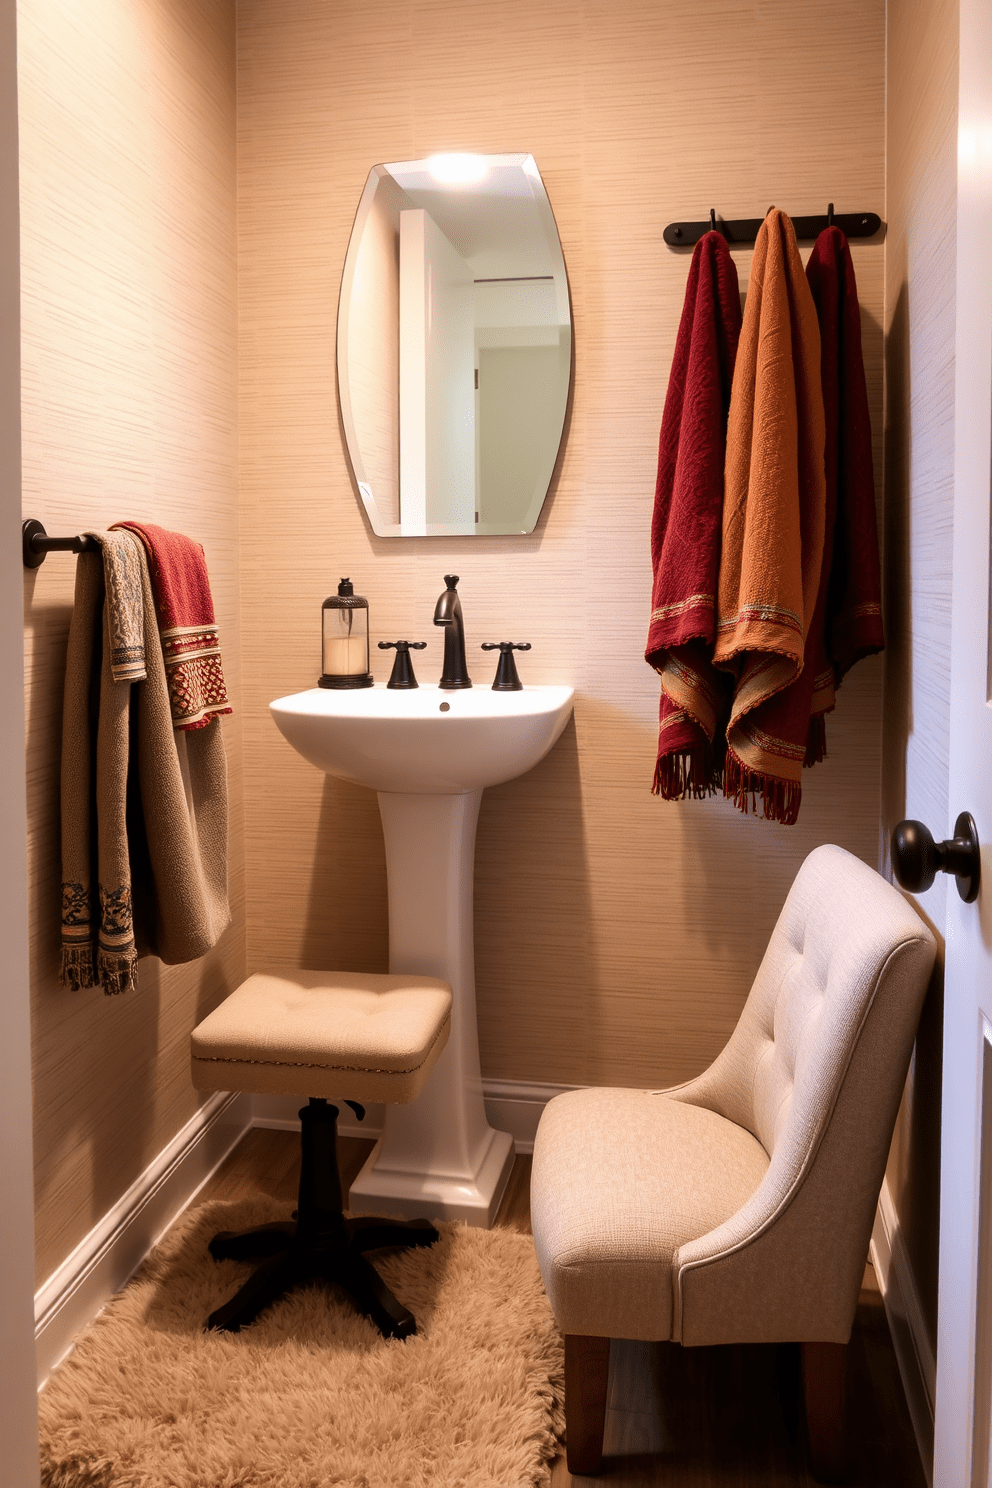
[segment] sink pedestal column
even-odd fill
[[[449,982],[453,996],[450,1037],[421,1094],[410,1104],[386,1107],[384,1133],[350,1189],[349,1207],[352,1213],[454,1219],[487,1229],[491,1225],[513,1163],[512,1136],[489,1127],[482,1097],[475,997],[473,903],[475,836],[482,791],[446,795],[378,792],[386,849],[389,916],[389,972],[441,977]]]

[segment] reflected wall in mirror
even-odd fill
[[[482,535],[532,532],[546,496],[561,442],[570,382],[572,347],[570,299],[560,240],[549,200],[533,157],[522,155],[452,155],[373,167],[359,205],[343,272],[338,319],[338,389],[349,458],[371,525],[379,536]]]

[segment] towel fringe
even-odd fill
[[[106,995],[116,995],[135,989],[137,985],[137,953],[134,949],[121,953],[109,953],[101,950],[98,954],[99,979]]]
[[[750,770],[728,748],[724,773],[724,795],[746,814],[751,811],[758,815],[758,799],[760,795],[762,814],[765,819],[777,821],[785,825],[794,825],[798,818],[802,792],[801,784],[779,779]]]
[[[98,985],[94,960],[92,943],[78,946],[62,946],[61,951],[59,973],[59,981],[61,985],[75,991],[93,987]]]
[[[666,800],[701,799],[717,793],[722,782],[720,769],[711,744],[707,741],[661,754],[656,763],[652,793]]]
[[[804,768],[808,768],[823,760],[827,756],[826,739],[825,715],[821,713],[812,715],[810,722]]]

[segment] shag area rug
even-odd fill
[[[564,1430],[562,1344],[543,1290],[531,1239],[515,1232],[440,1225],[441,1239],[431,1248],[371,1253],[383,1278],[418,1319],[418,1335],[406,1341],[386,1340],[333,1289],[312,1287],[291,1293],[238,1335],[203,1331],[203,1320],[249,1275],[251,1267],[236,1261],[213,1262],[206,1247],[214,1232],[288,1218],[291,1206],[258,1200],[205,1206],[191,1213],[150,1256],[138,1274],[83,1334],[39,1397],[44,1488],[459,1488],[537,1488],[550,1482],[550,1463]]]

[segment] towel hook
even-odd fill
[[[710,231],[716,231],[716,218],[715,209],[711,208],[710,211]]]
[[[834,224],[834,205],[832,202],[828,204],[827,215],[827,223],[828,227],[832,227]]]

